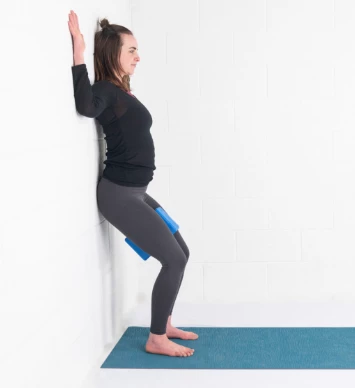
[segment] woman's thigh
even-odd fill
[[[185,255],[188,260],[190,254],[189,249],[179,230],[177,230],[174,234],[174,236],[176,240],[184,252]],[[155,210],[156,208],[160,207],[168,214],[169,214],[167,210],[157,201],[147,193],[145,193],[144,196],[144,200],[151,208]],[[175,219],[174,222],[178,223]]]
[[[174,265],[186,265],[186,254],[164,221],[154,209],[144,199],[144,194],[137,189],[125,188],[121,186],[115,186],[115,183],[105,181],[102,185],[99,184],[97,194],[99,208],[104,217],[126,237],[146,252],[157,259],[164,265],[171,265],[173,259]]]

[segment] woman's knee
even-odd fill
[[[188,248],[185,250],[183,250],[182,263],[183,269],[185,268],[188,262],[190,253],[189,254],[189,250]]]
[[[178,243],[183,251],[187,259],[189,258],[190,253],[187,245],[180,233],[179,230],[175,232],[174,235],[175,238]]]
[[[186,249],[185,254],[187,261],[188,261],[190,254],[189,248],[187,246]]]
[[[188,261],[188,256],[187,258],[183,250],[182,249],[178,249],[180,250],[177,250],[173,253],[171,252],[162,260],[161,261],[164,267],[166,267],[173,268],[175,272],[176,271],[184,271],[185,268]]]

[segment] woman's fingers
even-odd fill
[[[69,19],[73,26],[74,27],[79,27],[77,18],[74,12],[72,10],[71,13],[69,15]]]
[[[74,51],[79,52],[84,52],[85,48],[85,43],[83,35],[80,31],[79,25],[78,18],[74,11],[71,10],[69,14],[69,19],[68,23],[70,31],[71,32],[74,46]]]
[[[75,17],[75,14],[71,14],[69,15],[72,25],[75,27],[77,27],[77,21]]]
[[[80,32],[78,20],[77,16],[74,11],[71,11],[69,15],[69,22],[68,22],[70,30],[73,35],[82,35]]]
[[[76,28],[74,26],[72,22],[70,21],[67,23],[69,24],[70,32],[71,32],[73,36],[77,34],[78,33]]]
[[[79,25],[78,18],[77,14],[73,11],[73,15],[74,15],[75,22],[79,29]]]

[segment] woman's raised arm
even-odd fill
[[[76,108],[79,113],[87,117],[94,118],[98,116],[109,106],[115,103],[117,90],[115,86],[108,81],[103,80],[91,85],[89,79],[84,57],[85,44],[83,36],[80,31],[78,19],[77,15],[72,10],[69,15],[69,19],[68,23],[70,31],[72,35],[73,45],[73,54],[74,64],[72,67],[74,93]]]

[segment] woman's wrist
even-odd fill
[[[78,65],[83,64],[85,63],[84,58],[84,54],[82,53],[75,53],[73,57],[74,65],[74,66]]]

